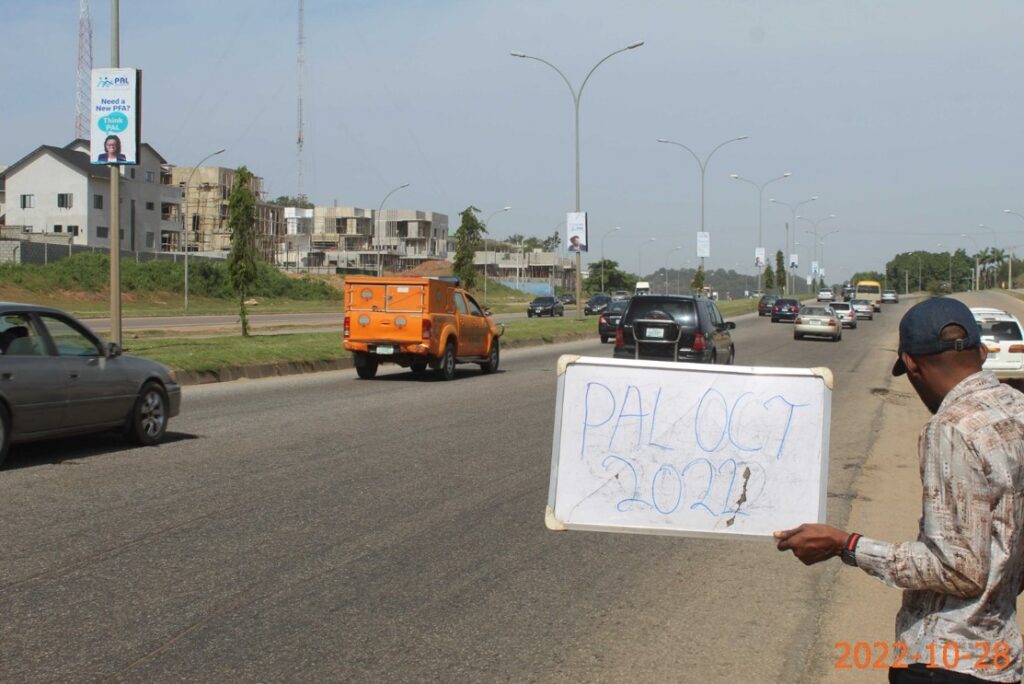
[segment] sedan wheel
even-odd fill
[[[9,450],[10,442],[11,420],[6,408],[0,403],[0,466],[4,462]]]
[[[168,410],[166,394],[162,386],[155,382],[150,381],[144,385],[137,399],[133,410],[130,427],[131,435],[137,443],[147,446],[156,444],[162,439],[166,431],[168,420]]]

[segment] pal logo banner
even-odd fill
[[[765,248],[761,247],[755,248],[755,259],[754,261],[755,267],[760,268],[764,267],[766,262]]]
[[[567,227],[567,243],[569,252],[584,252],[588,251],[587,222],[587,212],[568,212],[566,225]]]
[[[710,232],[697,232],[697,258],[706,258],[710,257]]]
[[[793,253],[790,254],[790,258],[789,269],[796,269],[799,267],[799,263],[798,254]]]
[[[814,275],[818,275],[819,269],[819,265],[817,261],[812,261],[811,266],[811,273]]]
[[[92,164],[100,165],[115,164],[137,164],[140,133],[140,94],[141,72],[133,68],[102,68],[92,70],[90,139],[90,159]]]

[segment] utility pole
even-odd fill
[[[303,159],[304,137],[304,114],[303,110],[304,88],[304,0],[299,0],[298,9],[297,63],[298,71],[298,121],[297,144],[297,198],[301,201],[305,200],[303,184]]]
[[[92,54],[92,31],[89,0],[80,0],[78,57],[76,79],[76,104],[75,139],[90,139],[90,113]]]
[[[120,234],[120,166],[113,162],[109,167],[109,177],[111,206],[110,211],[110,306],[111,340],[120,346],[122,342],[122,322],[120,276],[120,249],[121,245]],[[119,0],[111,0],[111,67],[116,68],[120,67],[119,50]]]

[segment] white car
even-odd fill
[[[830,302],[834,301],[834,292],[830,289],[820,289],[817,295],[817,302]]]
[[[830,306],[842,322],[843,327],[848,327],[856,330],[858,322],[857,314],[848,302],[833,302]]]
[[[982,369],[992,371],[1000,380],[1024,380],[1024,337],[1020,321],[1012,315],[1002,310],[991,308],[970,308],[980,328],[982,341],[988,348],[988,356]]]

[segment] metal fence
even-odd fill
[[[75,254],[86,253],[96,253],[109,254],[109,248],[94,246],[75,245],[70,243],[61,244],[52,240],[14,239],[0,239],[0,263],[14,263],[43,265],[61,260]],[[185,252],[147,252],[121,250],[121,260],[133,260],[137,262],[156,261],[184,261]],[[223,261],[224,256],[217,255],[189,253],[190,261],[203,260]]]

